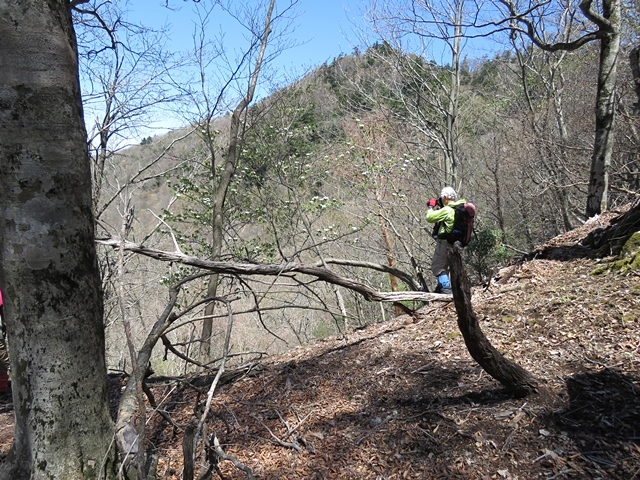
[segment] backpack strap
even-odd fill
[[[439,232],[442,222],[436,222],[434,225],[432,233],[432,237],[435,239],[438,239],[439,237]]]

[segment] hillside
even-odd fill
[[[542,395],[513,400],[469,357],[458,330],[452,303],[432,302],[412,317],[403,316],[255,363],[247,374],[224,385],[213,400],[210,430],[214,428],[225,451],[261,479],[492,479],[576,478],[631,479],[640,476],[640,376],[638,332],[640,305],[640,279],[637,271],[624,275],[612,271],[595,277],[591,272],[604,262],[585,258],[578,243],[590,230],[607,224],[616,214],[607,214],[575,231],[553,239],[536,250],[540,257],[561,250],[560,260],[532,259],[501,271],[490,287],[473,291],[473,303],[485,334],[498,349],[534,374],[544,386]],[[162,410],[176,422],[175,428],[149,407],[149,445],[159,455],[158,478],[182,478],[182,442],[184,429],[193,414],[197,396],[203,402],[208,388],[205,378],[191,377],[190,384],[162,379],[154,381],[152,391]],[[0,415],[0,446],[6,453],[12,438],[12,404],[5,397]],[[234,479],[249,478],[229,461],[221,461],[217,478]]]
[[[452,303],[433,303],[421,309],[415,317],[404,316],[260,362],[242,379],[226,385],[213,401],[213,426],[224,448],[261,479],[489,479],[578,478],[631,479],[640,476],[640,376],[638,335],[640,304],[640,279],[637,272],[624,276],[613,272],[598,276],[590,275],[598,261],[582,258],[563,260],[530,260],[506,270],[490,288],[474,290],[473,302],[485,334],[498,349],[534,374],[544,384],[544,395],[517,400],[511,398],[469,357],[458,330]],[[160,457],[159,473],[166,478],[182,478],[181,430],[170,429],[157,415],[149,438]],[[185,424],[192,415],[196,392],[173,385],[155,387],[157,400],[166,396],[164,407],[178,423]],[[612,214],[541,246],[538,251],[554,249],[572,250],[590,229],[607,224]],[[248,478],[230,462],[219,463],[221,478]]]
[[[424,217],[426,199],[436,196],[447,182],[458,185],[459,195],[476,204],[478,239],[467,248],[468,271],[473,283],[485,283],[496,265],[504,265],[540,243],[579,224],[586,202],[584,189],[575,187],[588,181],[584,139],[591,138],[593,128],[582,123],[590,115],[580,109],[580,129],[572,129],[579,143],[554,154],[540,139],[558,138],[535,128],[532,135],[521,130],[530,123],[516,114],[523,111],[512,70],[514,58],[504,56],[476,66],[463,76],[464,106],[454,124],[461,125],[455,151],[465,152],[459,159],[457,180],[447,177],[446,122],[438,105],[446,105],[448,96],[437,87],[448,70],[379,45],[360,54],[342,57],[253,105],[248,113],[241,159],[224,203],[222,256],[229,260],[274,263],[291,259],[310,264],[333,258],[387,265],[392,257],[396,268],[412,276],[416,266],[428,273],[434,242]],[[216,183],[210,160],[224,160],[228,132],[227,117],[219,117],[210,131],[202,126],[178,143],[187,131],[175,132],[123,151],[110,165],[115,169],[104,195],[115,199],[99,221],[100,237],[120,237],[123,211],[132,214],[127,239],[166,250],[180,249],[205,258],[211,256],[211,200]],[[246,350],[277,354],[337,332],[341,326],[332,311],[349,320],[350,325],[365,325],[394,314],[392,306],[383,309],[348,293],[346,299],[338,300],[333,290],[315,282],[309,295],[298,289],[242,279],[245,315],[237,314],[233,342],[236,354]],[[141,345],[151,325],[164,310],[165,279],[174,274],[169,263],[145,262],[137,258],[127,266],[127,302],[138,319],[132,337]],[[105,282],[108,302],[107,359],[110,368],[123,369],[127,356],[116,285]],[[395,278],[369,268],[338,265],[331,267],[340,274],[383,290],[391,290]],[[612,174],[611,207],[629,202],[635,187],[628,178],[615,180]],[[172,332],[171,340],[185,353],[194,346],[189,322]],[[155,370],[171,376],[184,373],[179,362],[166,362]],[[493,117],[495,91],[509,92],[497,119]],[[115,269],[113,252],[99,250],[105,268]],[[236,281],[228,276],[223,284],[225,294],[235,295]],[[203,286],[194,281],[191,298],[180,302],[195,301]],[[426,274],[426,287],[435,289],[435,279]],[[548,165],[547,158],[562,158],[562,165]],[[258,300],[269,305],[254,315]],[[215,337],[211,347],[220,351],[220,337]],[[206,147],[206,137],[215,142],[213,152]],[[574,172],[576,177],[564,178],[556,172]],[[416,72],[401,67],[421,66]],[[637,151],[629,145],[620,151]],[[625,171],[619,164],[611,171]],[[202,312],[193,311],[194,322]]]

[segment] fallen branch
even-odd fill
[[[328,258],[324,260],[326,264],[332,264],[355,267],[366,268],[382,272],[391,274],[397,277],[407,284],[410,287],[417,290],[419,287],[411,276],[404,272],[396,268],[381,264],[370,262],[349,260],[345,259]],[[314,266],[321,266],[321,263],[317,262]]]
[[[177,424],[167,412],[159,408],[159,404],[156,403],[155,398],[152,391],[146,382],[147,381],[143,381],[142,388],[148,399],[149,403],[157,413],[161,416],[175,429],[179,429],[182,427]]]
[[[483,332],[471,304],[471,292],[469,282],[462,259],[462,247],[458,241],[448,247],[447,261],[450,271],[452,289],[458,324],[468,350],[473,359],[490,375],[499,382],[512,394],[519,397],[538,392],[538,382],[528,371],[506,358],[492,345]]]
[[[195,453],[197,446],[198,440],[201,434],[206,420],[210,411],[214,393],[219,381],[225,370],[226,362],[228,357],[231,334],[233,327],[233,316],[231,306],[231,301],[227,299],[226,304],[228,315],[228,321],[224,344],[223,347],[223,353],[219,368],[214,378],[208,391],[205,405],[201,416],[195,430],[193,441],[193,445],[194,461],[195,459]]]
[[[293,275],[298,273],[315,277],[325,282],[347,288],[360,294],[368,301],[386,302],[419,301],[452,300],[451,295],[416,291],[396,292],[380,292],[364,284],[337,274],[326,268],[294,262],[289,262],[281,264],[266,264],[231,262],[213,261],[191,256],[178,252],[169,252],[148,247],[132,242],[115,239],[98,239],[97,243],[115,248],[122,247],[126,250],[162,261],[174,262],[196,267],[217,273],[235,275],[253,275],[274,276]]]
[[[236,468],[246,473],[248,480],[255,480],[251,469],[243,464],[234,457],[232,455],[226,454],[220,445],[218,438],[214,434],[214,448],[216,453],[221,460],[227,460],[232,462]]]
[[[252,417],[264,427],[269,433],[273,438],[273,440],[268,440],[275,444],[288,448],[294,449],[298,452],[302,452],[302,449],[298,442],[295,440],[292,442],[287,442],[281,439],[276,435],[274,433],[269,427],[256,416],[252,414]],[[281,415],[278,413],[279,417]]]
[[[305,417],[300,420],[298,416],[298,424],[293,427],[293,428],[289,426],[288,422],[285,421],[279,412],[277,412],[279,417],[281,421],[287,429],[287,433],[283,438],[283,440],[285,440],[293,434],[307,419],[311,416],[312,412],[308,413]],[[297,417],[297,412],[296,415]]]
[[[204,369],[209,368],[208,366],[179,352],[171,343],[169,339],[168,339],[166,335],[162,335],[161,338],[163,344],[165,348],[165,352],[164,359],[165,361],[167,358],[167,351],[169,351],[179,358],[187,362],[197,366]]]

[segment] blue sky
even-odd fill
[[[269,67],[279,75],[271,85],[282,86],[296,79],[324,63],[329,63],[341,54],[350,55],[357,46],[362,51],[378,39],[369,37],[363,46],[362,33],[372,31],[364,17],[371,0],[299,0],[293,10],[287,39],[295,45],[279,53]],[[126,19],[133,23],[156,29],[166,26],[169,30],[167,44],[161,49],[184,53],[193,52],[193,33],[200,23],[195,10],[216,4],[213,0],[167,0],[119,0],[127,12]],[[225,17],[225,13],[217,6],[207,26],[207,38],[230,55],[229,64],[216,63],[211,65],[207,74],[207,83],[214,86],[217,75],[221,85],[231,77],[230,70],[238,65],[235,58],[247,50],[247,39],[242,37],[242,28],[237,21]],[[165,131],[185,124],[184,116],[180,118],[169,109],[165,109],[154,122],[134,135],[141,138]],[[431,56],[439,63],[447,63],[449,57],[446,50],[436,42],[431,45]],[[227,4],[250,7],[260,4],[265,4],[266,0],[223,0]],[[276,15],[289,4],[291,0],[276,0]],[[256,94],[258,98],[268,93],[269,86],[263,85]],[[199,80],[199,73],[192,69],[188,75],[190,80]],[[470,50],[471,56],[481,56],[478,49]],[[95,112],[87,112],[89,125]],[[224,42],[218,38],[224,34]],[[190,119],[199,115],[188,115]]]
[[[362,14],[365,8],[365,0],[300,0],[294,9],[297,15],[292,21],[292,31],[288,38],[299,45],[280,54],[277,60],[278,64],[288,69],[315,67],[325,62],[329,62],[341,54],[350,54],[358,43],[355,25],[363,25]],[[141,21],[148,26],[157,27],[165,23],[171,25],[171,40],[174,46],[189,47],[195,21],[194,8],[191,0],[169,0],[170,9],[165,8],[166,0],[133,0],[128,7],[135,20]],[[219,26],[214,18],[211,23],[213,30]],[[280,5],[288,5],[288,0],[279,0]],[[252,4],[255,0],[244,0],[244,3]],[[199,0],[204,4],[208,0]]]
[[[279,82],[287,83],[301,76],[325,62],[329,63],[342,54],[351,54],[358,43],[358,27],[363,25],[363,14],[367,0],[299,0],[292,13],[287,36],[287,40],[294,45],[278,54],[271,66],[280,75]],[[191,52],[193,47],[193,38],[194,29],[199,23],[193,0],[126,0],[127,21],[156,29],[166,25],[169,29],[169,41],[166,46],[174,51]],[[225,19],[221,9],[216,7],[207,30],[208,38],[217,42],[217,36],[225,34],[224,51],[238,49],[236,53],[245,51],[248,43],[242,37],[242,29],[236,21]],[[164,116],[162,121],[153,123],[152,130],[142,133],[143,137],[148,133],[162,133],[166,127],[175,128],[181,120]],[[276,9],[290,5],[290,0],[276,0]],[[201,0],[197,6],[211,5],[214,0]],[[266,0],[244,0],[244,4],[252,5]],[[222,79],[226,74],[220,73]],[[224,71],[216,67],[218,72]]]

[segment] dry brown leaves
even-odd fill
[[[214,399],[206,435],[217,434],[226,453],[234,456],[260,479],[547,479],[582,478],[623,479],[640,478],[640,387],[639,348],[640,276],[590,275],[594,260],[579,259],[570,261],[532,260],[500,273],[502,280],[487,289],[473,291],[473,303],[484,333],[501,352],[534,374],[544,386],[544,395],[512,400],[469,356],[457,327],[455,311],[451,303],[437,302],[424,307],[413,317],[405,316],[271,358],[247,376],[222,388]],[[182,432],[155,415],[150,423],[149,442],[160,458],[159,473],[162,478],[180,479],[182,471],[181,445]],[[195,390],[177,388],[161,406],[181,425],[194,416]],[[222,461],[213,475],[226,479],[248,478],[229,461]],[[549,242],[553,246],[574,245],[585,233],[573,234]],[[154,388],[158,400],[175,385]],[[198,474],[206,469],[201,457]]]
[[[533,373],[543,384],[548,394],[519,400],[506,397],[498,385],[470,359],[457,328],[454,306],[443,302],[424,307],[415,318],[404,316],[354,333],[290,352],[264,363],[262,371],[226,387],[215,399],[212,427],[228,451],[250,468],[258,479],[434,479],[631,478],[640,476],[640,392],[638,322],[640,283],[638,276],[590,276],[594,261],[576,260],[569,262],[534,260],[516,267],[506,283],[474,292],[473,303],[485,334],[500,351]],[[247,478],[229,462],[219,464],[225,479]],[[174,455],[179,433],[174,444],[160,446],[160,455]],[[179,478],[179,469],[167,478]]]

